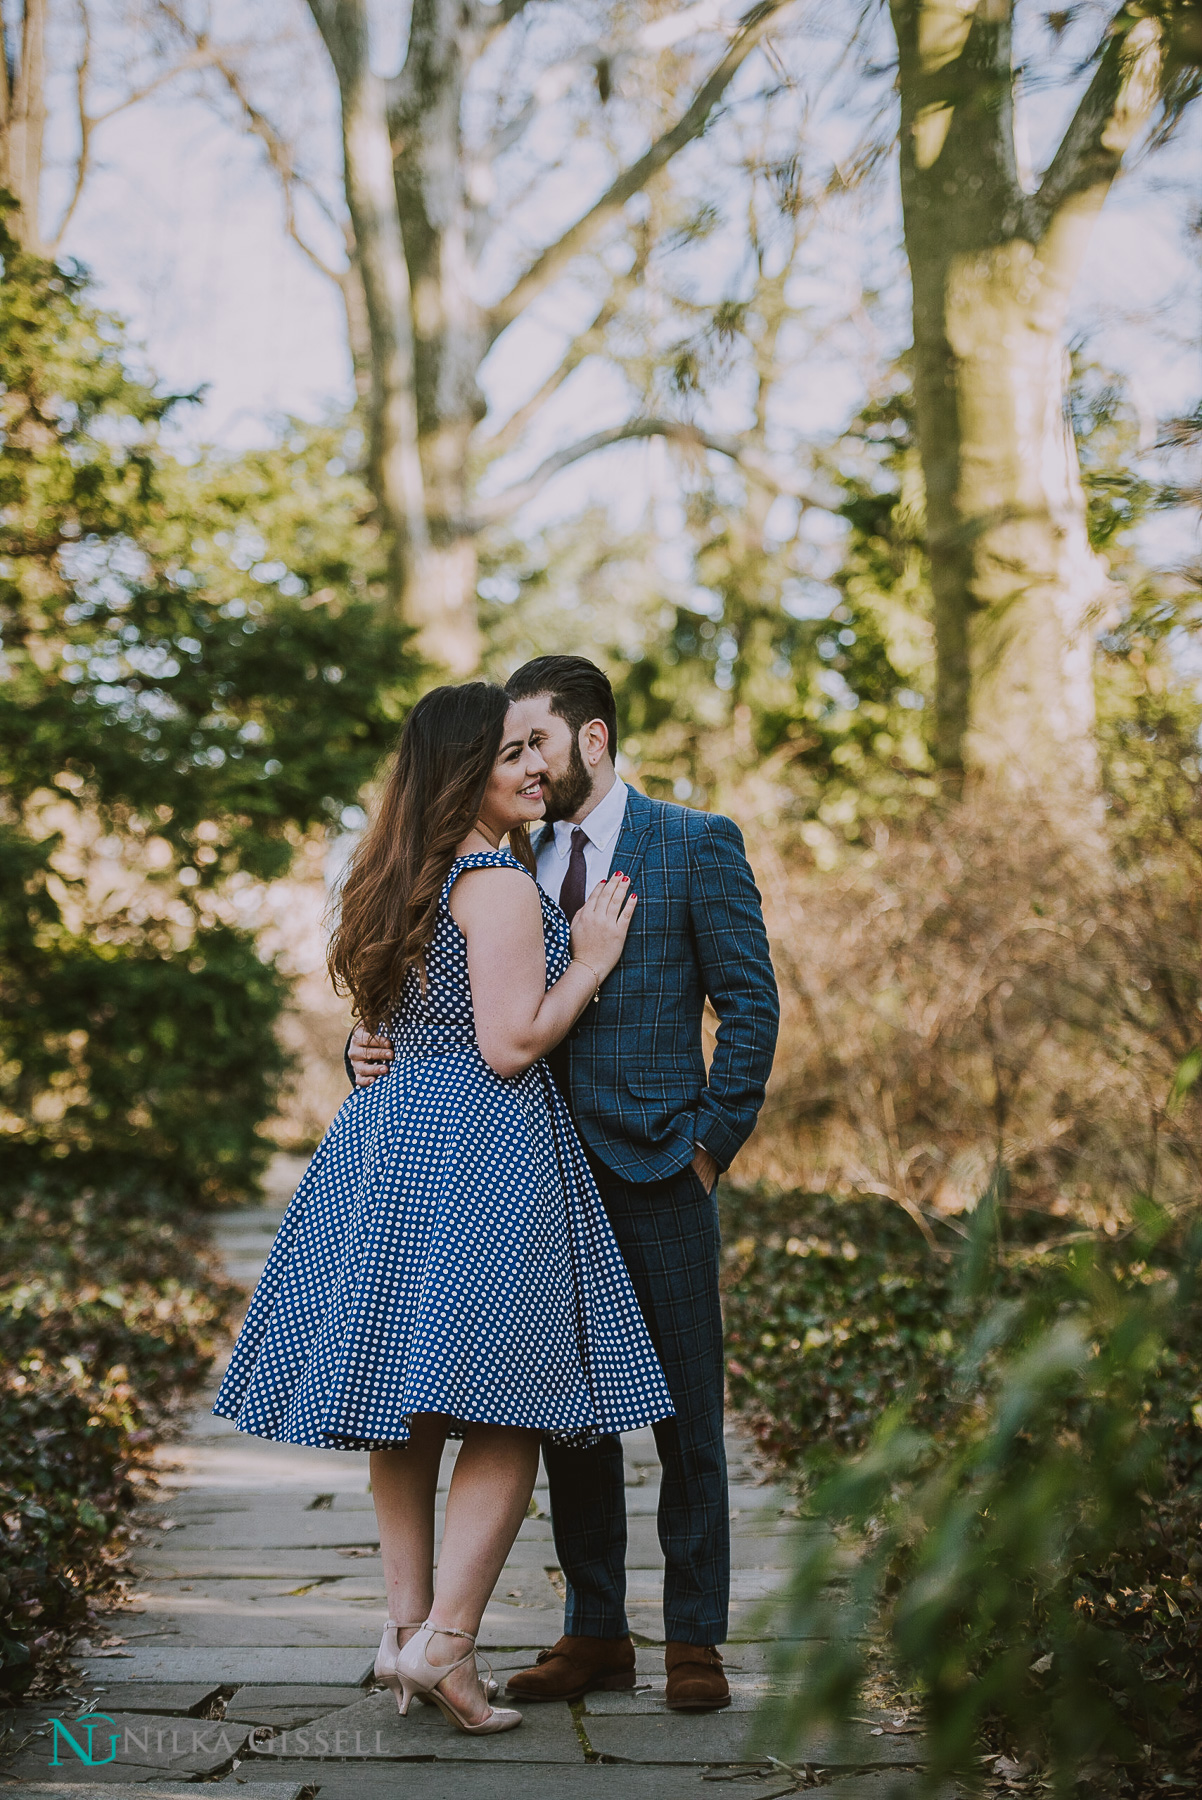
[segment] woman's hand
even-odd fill
[[[619,871],[599,883],[576,914],[571,927],[572,956],[594,971],[599,983],[614,969],[622,954],[638,897],[630,891],[629,878]]]

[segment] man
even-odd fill
[[[546,820],[535,843],[539,882],[570,918],[612,867],[628,874],[640,900],[622,960],[553,1058],[668,1382],[677,1416],[654,1427],[663,1470],[657,1523],[664,1556],[667,1705],[682,1711],[728,1706],[730,1695],[717,1646],[726,1639],[729,1592],[729,1508],[723,1434],[724,1385],[716,1182],[753,1130],[772,1062],[780,1010],[759,898],[737,826],[727,818],[652,800],[623,784],[615,772],[616,710],[612,687],[602,671],[581,656],[542,656],[521,667],[506,688],[546,762]],[[626,1511],[621,1443],[614,1436],[587,1450],[544,1446],[556,1549],[567,1583],[565,1634],[533,1667],[509,1677],[508,1692],[523,1699],[574,1700],[594,1689],[635,1685],[635,1653],[625,1613]],[[360,1086],[384,1071],[390,1048],[359,1027],[348,1052]],[[708,1076],[702,1051],[702,1016],[707,997],[720,1021]]]

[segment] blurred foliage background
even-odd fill
[[[120,1591],[123,1536],[155,1441],[212,1362],[236,1301],[207,1248],[206,1217],[251,1195],[274,1146],[311,1148],[339,1097],[344,1016],[322,987],[319,918],[405,708],[429,682],[564,649],[597,657],[618,689],[623,773],[655,796],[737,817],[762,886],[784,1009],[778,1062],[760,1130],[723,1188],[730,1398],[809,1523],[784,1612],[792,1636],[834,1646],[801,1668],[804,1702],[762,1721],[776,1755],[815,1717],[846,1724],[871,1700],[922,1712],[932,1771],[1092,1795],[1191,1792],[1202,1778],[1202,1360],[1196,1290],[1202,1114],[1198,947],[1202,912],[1196,397],[1157,420],[1067,312],[1083,246],[1121,166],[1162,168],[1187,235],[1197,198],[1172,157],[1191,133],[1201,51],[1196,0],[1046,14],[1006,4],[962,12],[949,61],[925,64],[926,0],[865,12],[611,4],[480,7],[451,32],[444,0],[405,7],[395,74],[379,80],[365,3],[291,9],[153,6],[133,21],[92,4],[93,38],[29,5],[8,8],[0,299],[0,1199],[4,1229],[0,1681],[20,1693],[60,1680],[72,1642]],[[62,244],[88,193],[99,125],[158,91],[184,94],[262,154],[290,241],[338,289],[356,397],[318,422],[284,419],[258,449],[198,449],[183,425],[200,396],[168,392]],[[51,224],[35,123],[46,48],[79,97],[74,193]],[[818,428],[807,388],[838,355],[857,365],[838,429]],[[653,443],[611,503],[571,474]],[[1038,122],[1042,176],[1021,169],[1011,100]],[[365,144],[396,177],[365,224]]]
[[[205,1373],[236,1292],[216,1277],[200,1215],[252,1192],[272,1147],[261,1129],[275,1110],[287,1060],[276,1033],[289,985],[241,917],[254,888],[284,875],[307,837],[338,824],[393,737],[416,674],[403,627],[381,618],[371,599],[372,542],[360,525],[361,491],[337,457],[347,433],[294,429],[274,453],[184,465],[161,446],[161,426],[179,398],[159,395],[133,375],[119,325],[90,304],[83,279],[22,250],[6,235],[0,316],[4,441],[0,469],[0,604],[5,662],[0,692],[0,1202],[5,1248],[0,1324],[4,1350],[5,1530],[0,1595],[5,1681],[20,1688],[63,1651],[113,1578],[111,1546],[128,1516],[132,1479],[171,1398]]]

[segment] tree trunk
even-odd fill
[[[404,616],[410,617],[409,599],[427,544],[424,496],[417,442],[411,309],[408,273],[395,202],[384,84],[371,68],[366,0],[311,0],[311,8],[331,56],[340,89],[347,198],[371,346],[370,471],[387,550],[391,595]],[[348,319],[357,296],[348,291]]]
[[[951,256],[935,245],[926,257],[914,254],[916,411],[925,480],[937,647],[937,748],[940,765],[955,772],[967,768],[1021,787],[1042,786],[1050,777],[1086,795],[1095,789],[1093,635],[1111,595],[1106,565],[1088,544],[1081,479],[1068,419],[1062,309],[1045,297],[1031,246],[1015,243]]]
[[[1125,150],[1155,103],[1160,39],[1155,24],[1121,12],[1092,84],[1037,194],[1022,191],[1013,146],[1010,0],[982,0],[974,14],[944,0],[893,0],[902,105],[902,198],[913,289],[916,416],[925,481],[937,648],[937,755],[954,781],[965,772],[1039,795],[1053,811],[1092,805],[1097,778],[1094,726],[1093,639],[1113,592],[1105,563],[1089,546],[1081,476],[1068,416],[1067,357],[1062,338],[1070,293],[1096,216]]]
[[[477,374],[488,346],[482,317],[473,296],[474,274],[468,247],[473,212],[465,187],[462,109],[465,77],[483,48],[484,28],[473,0],[413,0],[405,69],[393,87],[389,118],[394,159],[395,199],[405,246],[412,295],[418,433],[426,495],[429,547],[413,596],[414,613],[429,653],[456,674],[468,674],[478,666],[481,650],[476,607],[477,553],[467,484],[471,437],[486,409]]]
[[[15,69],[11,69],[6,56],[0,58],[0,176],[0,187],[9,193],[16,204],[8,219],[9,229],[24,249],[41,250],[39,201],[46,113],[45,88],[45,0],[24,0],[19,59]]]

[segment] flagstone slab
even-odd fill
[[[52,1800],[179,1800],[182,1795],[196,1794],[195,1785],[179,1783],[162,1783],[153,1779],[135,1783],[123,1777],[106,1783],[81,1785],[73,1781],[24,1783],[8,1786],[0,1782],[0,1792],[9,1800],[39,1800],[46,1795]],[[294,1781],[266,1782],[256,1786],[256,1800],[298,1800],[308,1785],[300,1779]],[[218,1793],[228,1793],[231,1784],[221,1781],[212,1785]]]
[[[368,1592],[373,1582],[382,1604],[383,1582],[379,1548],[376,1543],[320,1549],[293,1548],[231,1551],[188,1546],[182,1539],[176,1546],[137,1552],[137,1572],[144,1591],[167,1582],[203,1583],[212,1581],[239,1580],[283,1585],[328,1579],[360,1582]],[[559,1569],[553,1543],[522,1538],[515,1543],[497,1585],[501,1595],[534,1575],[545,1579],[548,1571]]]
[[[341,1758],[359,1762],[440,1760],[574,1764],[585,1758],[570,1710],[564,1704],[528,1708],[522,1726],[512,1731],[476,1738],[457,1730],[436,1708],[413,1705],[407,1718],[399,1715],[393,1695],[385,1690],[314,1720],[310,1725],[277,1735],[270,1748],[264,1736],[252,1736],[247,1753],[254,1758]]]
[[[373,1517],[359,1513],[336,1514],[332,1511],[289,1510],[264,1508],[219,1515],[206,1515],[184,1520],[171,1535],[173,1553],[179,1544],[190,1550],[195,1548],[240,1550],[336,1547],[363,1544],[379,1545]]]
[[[636,1763],[708,1763],[754,1761],[763,1754],[763,1747],[755,1741],[752,1716],[732,1710],[703,1714],[663,1713],[621,1717],[586,1714],[582,1721],[592,1752],[608,1759]],[[808,1733],[790,1759],[794,1764],[811,1763],[824,1768],[847,1767],[857,1769],[916,1764],[922,1760],[917,1738],[872,1737],[865,1727],[857,1727],[842,1740],[827,1732]]]
[[[298,1583],[328,1577],[342,1577],[351,1569],[380,1568],[378,1547],[351,1547],[357,1554],[349,1556],[338,1549],[312,1549],[220,1551],[199,1548],[191,1551],[181,1544],[177,1555],[167,1552],[137,1553],[137,1576],[142,1583],[166,1581],[191,1582],[226,1579],[241,1579]]]
[[[610,1692],[595,1692],[585,1696],[584,1707],[586,1720],[595,1717],[623,1717],[667,1714],[666,1685],[661,1668],[659,1680],[639,1680],[637,1688]],[[768,1695],[791,1692],[789,1688],[766,1675],[749,1675],[731,1674],[727,1676],[732,1696],[728,1713],[748,1713],[756,1711]]]
[[[107,1684],[100,1680],[90,1684],[89,1703],[94,1710],[130,1712],[181,1717],[198,1717],[220,1693],[222,1684],[216,1681],[189,1683],[144,1683],[115,1678]]]
[[[553,1611],[513,1606],[505,1607],[492,1600],[487,1607],[478,1634],[478,1645],[483,1652],[522,1647],[534,1652],[554,1645],[563,1633],[563,1609],[558,1604]]]
[[[505,1761],[405,1763],[402,1773],[395,1762],[378,1764],[363,1762],[290,1762],[273,1768],[257,1760],[240,1764],[236,1776],[258,1800],[264,1789],[257,1784],[286,1773],[291,1781],[320,1783],[319,1800],[777,1800],[796,1789],[793,1777],[753,1778],[716,1785],[703,1779],[703,1771],[690,1768],[547,1764]],[[521,1736],[524,1727],[485,1741],[496,1745]],[[826,1800],[828,1790],[814,1790],[804,1800]],[[884,1792],[872,1795],[870,1800],[891,1800]],[[862,1800],[849,1794],[837,1800]]]
[[[337,1687],[276,1684],[271,1686],[247,1686],[239,1689],[226,1705],[225,1718],[286,1729],[304,1724],[326,1713],[355,1703],[363,1697],[362,1690],[351,1686]]]
[[[768,1539],[732,1537],[731,1546],[732,1580],[741,1572],[771,1572],[783,1581],[794,1568],[797,1548],[797,1538],[781,1537]]]
[[[324,1613],[318,1608],[298,1609],[294,1614],[281,1607],[240,1607],[234,1604],[205,1613],[163,1612],[160,1629],[129,1633],[131,1649],[122,1653],[123,1661],[142,1652],[172,1649],[209,1650],[234,1646],[242,1650],[274,1650],[282,1644],[319,1653],[322,1649],[375,1648],[380,1636],[382,1604],[378,1601],[357,1608],[347,1605]]]
[[[315,1685],[320,1682],[359,1685],[367,1680],[373,1668],[375,1645],[371,1649],[343,1647],[308,1648],[269,1646],[228,1645],[191,1647],[165,1645],[139,1648],[127,1653],[120,1667],[121,1679],[152,1682],[212,1682],[224,1685],[291,1682]],[[84,1658],[82,1668],[96,1682],[116,1674],[113,1664]]]

